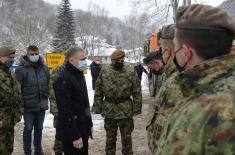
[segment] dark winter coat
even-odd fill
[[[101,65],[96,63],[96,62],[93,61],[90,66],[91,73],[92,79],[92,86],[93,90],[95,90],[95,86],[96,80],[97,80],[101,69]]]
[[[48,109],[48,105],[49,85],[49,80],[50,78],[48,66],[44,65],[43,59],[40,57],[39,61],[36,63],[31,63],[27,56],[23,56],[20,61],[20,62],[19,66],[15,69],[16,76],[21,85],[22,96],[23,104],[25,111],[35,111],[46,110]]]
[[[90,111],[90,107],[88,97],[86,82],[83,73],[76,68],[72,65],[68,63],[58,77],[53,86],[56,98],[56,102],[58,109],[59,114],[58,119],[58,124],[57,129],[56,136],[59,140],[70,142],[78,139],[81,137],[84,139],[88,139],[91,134],[91,127],[93,126]]]
[[[137,73],[138,76],[141,81],[142,77],[142,75],[144,71],[147,75],[148,73],[145,69],[141,64],[138,65],[134,67],[134,68]]]

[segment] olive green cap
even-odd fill
[[[234,35],[235,33],[235,23],[234,19],[227,14],[227,12],[217,7],[213,7],[208,5],[194,4],[193,5],[187,6],[182,6],[178,8],[176,15],[176,28],[179,29],[194,30],[194,29],[205,30],[224,31],[230,30]]]
[[[118,49],[114,51],[111,56],[111,60],[116,60],[122,58],[126,57],[125,56],[125,52],[121,49]]]
[[[16,50],[14,47],[10,46],[2,46],[4,47],[0,47],[0,56],[7,56],[13,54],[15,54]]]
[[[162,57],[161,53],[157,52],[159,53],[155,52],[151,52],[153,53],[149,53],[143,60],[144,64],[148,65],[149,64],[153,62],[155,60],[161,60],[162,58]]]

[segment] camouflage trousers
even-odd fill
[[[158,146],[157,143],[160,138],[162,130],[162,126],[157,123],[156,117],[152,118],[151,119],[151,123],[148,124],[146,128],[147,130],[147,136],[148,146],[151,153],[151,155],[154,155],[157,151]]]
[[[131,134],[134,128],[134,122],[132,118],[122,119],[113,119],[105,118],[104,123],[104,127],[106,131],[106,147],[105,152],[106,150],[106,155],[115,155],[116,149],[117,133],[118,127],[119,127],[121,135],[122,151],[123,154],[126,155],[133,155],[132,146],[132,138]]]
[[[0,155],[11,155],[12,151],[13,153],[14,137],[14,127],[10,127],[6,128],[6,127],[4,128],[0,128]]]
[[[63,145],[61,141],[56,138],[55,139],[53,149],[55,153],[55,154],[59,154],[63,153]],[[58,117],[54,117],[54,120],[53,125],[55,129],[57,127]]]

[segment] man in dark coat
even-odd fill
[[[144,71],[148,76],[148,73],[145,68],[140,64],[142,63],[138,63],[134,68],[141,82],[142,78],[142,75]]]
[[[92,87],[94,91],[95,89],[95,85],[96,81],[98,78],[101,68],[101,62],[97,60],[96,60],[92,62],[90,66],[91,73],[92,79]]]
[[[43,124],[45,116],[45,112],[48,108],[49,83],[50,76],[48,67],[43,63],[43,58],[39,56],[39,50],[37,46],[32,45],[27,48],[27,55],[22,57],[20,64],[16,69],[15,73],[17,78],[20,83],[21,87],[24,112],[23,116],[24,118],[24,126],[25,124],[23,135],[24,149],[25,155],[31,155],[31,140],[32,142],[31,134],[34,127],[34,141],[35,155],[41,155],[43,154],[41,145]]]
[[[58,116],[58,122],[57,127],[56,138],[62,141],[65,155],[88,155],[88,142],[89,136],[92,137],[92,125],[93,127],[90,111],[86,82],[83,73],[87,66],[87,58],[86,54],[83,49],[77,47],[73,47],[68,50],[66,54],[66,58],[67,62],[66,63],[65,68],[58,76],[57,80],[55,81],[53,86],[55,94],[58,111],[59,115]]]

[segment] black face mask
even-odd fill
[[[121,70],[123,68],[124,64],[123,62],[114,62],[113,65],[114,70]]]
[[[175,64],[176,68],[179,72],[181,72],[185,70],[185,67],[186,63],[184,66],[180,66],[177,60],[176,55],[173,60],[174,64]]]
[[[182,48],[183,47],[180,48],[174,52],[175,54],[173,61],[175,65],[177,70],[180,72],[184,71],[185,69],[186,64],[187,66],[187,62],[182,66],[180,66],[178,62],[176,57],[176,53],[180,51]]]
[[[156,72],[156,70],[152,70],[151,72],[156,75],[161,75],[163,70],[161,69],[157,70]]]
[[[14,60],[10,60],[6,62],[5,65],[9,68],[14,64]]]

